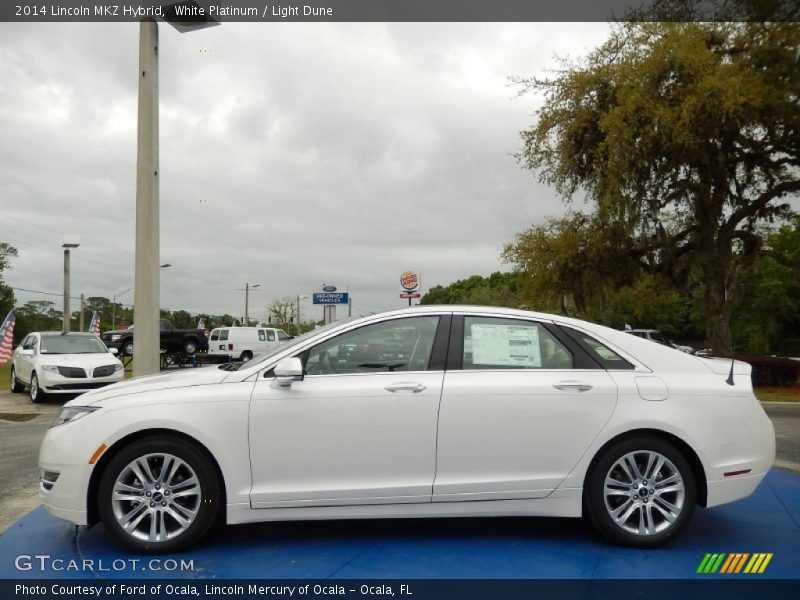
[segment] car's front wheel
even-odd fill
[[[30,392],[30,398],[33,403],[39,403],[45,401],[47,398],[47,394],[40,388],[37,374],[33,372],[31,378],[29,394]]]
[[[663,440],[639,437],[621,441],[605,450],[598,458],[588,476],[585,492],[585,505],[591,521],[604,536],[618,543],[641,548],[650,548],[666,543],[680,533],[690,519],[696,503],[696,482],[690,465],[682,453],[671,444]]]
[[[16,377],[14,368],[12,364],[10,375],[10,391],[13,393],[20,393],[24,391],[24,386]]]
[[[215,521],[221,502],[221,485],[214,463],[206,451],[192,442],[170,435],[158,435],[137,440],[123,449],[111,460],[102,474],[98,492],[98,509],[103,522],[110,533],[126,545],[140,552],[174,552],[194,544],[206,534]]]

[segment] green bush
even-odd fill
[[[736,357],[737,359],[748,363],[752,365],[752,380],[754,385],[765,386],[786,386],[794,384],[800,377],[800,361],[794,360],[789,358],[745,355]]]

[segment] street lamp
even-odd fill
[[[112,330],[115,330],[116,314],[116,302],[117,298],[130,291],[131,291],[132,287],[122,291],[118,293],[113,295],[112,310]]]
[[[158,23],[150,17],[141,21],[139,41],[138,99],[137,164],[136,197],[134,307],[134,321],[137,327],[137,339],[134,349],[134,377],[160,372],[160,343],[159,322],[160,312],[159,289],[159,141],[158,118],[159,109],[158,90]],[[189,15],[196,15],[198,4],[192,0],[165,5],[165,18],[181,33],[219,23],[205,16],[178,16],[176,6],[181,4],[191,10],[182,12]]]
[[[297,335],[300,335],[301,331],[300,330],[301,319],[300,318],[300,309],[301,305],[300,304],[301,300],[310,298],[308,295],[298,295],[297,298],[297,312],[296,310],[297,316],[296,324],[297,330]]]
[[[70,249],[79,247],[80,243],[78,236],[65,236],[62,246],[64,249],[64,272],[63,283],[64,287],[63,292],[63,313],[62,326],[64,332],[69,332],[71,323],[70,304]]]
[[[260,284],[252,284],[252,285],[248,281],[245,288],[236,288],[240,291],[245,291],[245,306],[244,321],[245,326],[249,326],[249,291],[260,287]]]

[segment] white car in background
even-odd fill
[[[690,346],[677,344],[665,336],[664,333],[659,330],[653,329],[626,329],[626,333],[664,345],[689,354],[694,354],[695,350]]]
[[[115,355],[116,351],[110,351],[100,339],[90,333],[64,332],[33,332],[26,336],[13,353],[10,375],[10,389],[14,394],[29,389],[31,400],[35,403],[45,401],[49,395],[70,394],[79,394],[121,381],[124,376],[123,365]]]
[[[110,533],[124,544],[142,552],[171,552],[199,541],[219,517],[229,523],[315,519],[498,516],[588,516],[600,532],[615,542],[648,549],[671,540],[686,526],[696,505],[713,507],[751,495],[774,463],[775,439],[772,424],[753,393],[748,363],[697,358],[603,326],[560,316],[492,307],[420,306],[325,326],[229,370],[207,368],[139,378],[89,393],[66,404],[40,449],[41,497],[50,513],[81,526],[102,520]]]

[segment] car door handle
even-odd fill
[[[386,390],[393,393],[402,392],[420,393],[426,389],[426,386],[424,384],[415,382],[398,382],[400,383],[390,384],[384,387]]]
[[[589,384],[584,382],[574,381],[566,381],[553,384],[554,388],[564,391],[573,391],[584,392],[590,390],[593,386]]]

